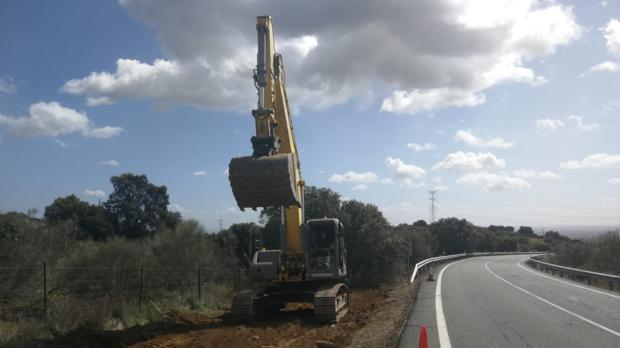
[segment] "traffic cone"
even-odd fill
[[[427,330],[425,325],[422,325],[421,327],[419,339],[419,348],[428,348],[428,341],[427,334]]]

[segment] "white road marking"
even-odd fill
[[[491,274],[500,280],[513,287],[541,301],[583,321],[601,329],[610,333],[620,338],[620,333],[580,315],[573,312],[551,302],[541,297],[536,295],[531,292],[520,287],[505,279],[498,275],[489,268],[488,265],[489,262],[485,262],[485,267]]]
[[[539,276],[553,280],[569,285],[579,288],[587,290],[600,294],[612,297],[620,300],[620,296],[619,296],[602,291],[588,287],[579,285],[580,284],[575,284],[572,282],[566,281],[559,279],[557,279],[557,277],[548,276],[536,271],[529,269],[525,266],[522,265],[521,262],[517,262],[517,264],[516,265],[525,270]]]
[[[435,295],[436,318],[436,322],[439,336],[439,344],[441,348],[451,348],[451,342],[449,336],[446,322],[445,317],[443,312],[443,308],[441,294],[442,277],[445,270],[454,264],[464,260],[459,260],[461,261],[456,261],[449,264],[442,269],[439,274],[437,280]]]

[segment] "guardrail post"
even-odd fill
[[[612,280],[610,280],[609,283],[609,290],[613,291],[614,289],[614,285]]]

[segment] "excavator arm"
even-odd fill
[[[301,174],[299,157],[295,140],[291,116],[286,92],[284,66],[282,56],[276,53],[272,25],[272,20],[270,16],[257,17],[257,35],[258,43],[257,66],[254,72],[254,81],[258,91],[258,99],[257,108],[251,111],[255,120],[256,134],[251,139],[253,150],[252,156],[233,158],[229,165],[229,177],[234,196],[240,209],[276,206],[282,207],[284,227],[282,249],[295,253],[302,252],[303,197],[304,183]]]

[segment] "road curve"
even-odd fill
[[[528,257],[521,255],[468,258],[445,266],[441,275],[441,282],[424,281],[418,294],[418,298],[398,347],[417,347],[420,325],[427,325],[430,347],[448,348],[487,347],[620,347],[620,294],[564,280],[562,281],[534,270],[522,264]],[[446,325],[442,325],[442,315],[438,315],[438,308],[442,313]],[[441,287],[439,293],[436,288],[440,282]],[[440,269],[434,272],[438,277]],[[437,328],[437,318],[441,324]]]

